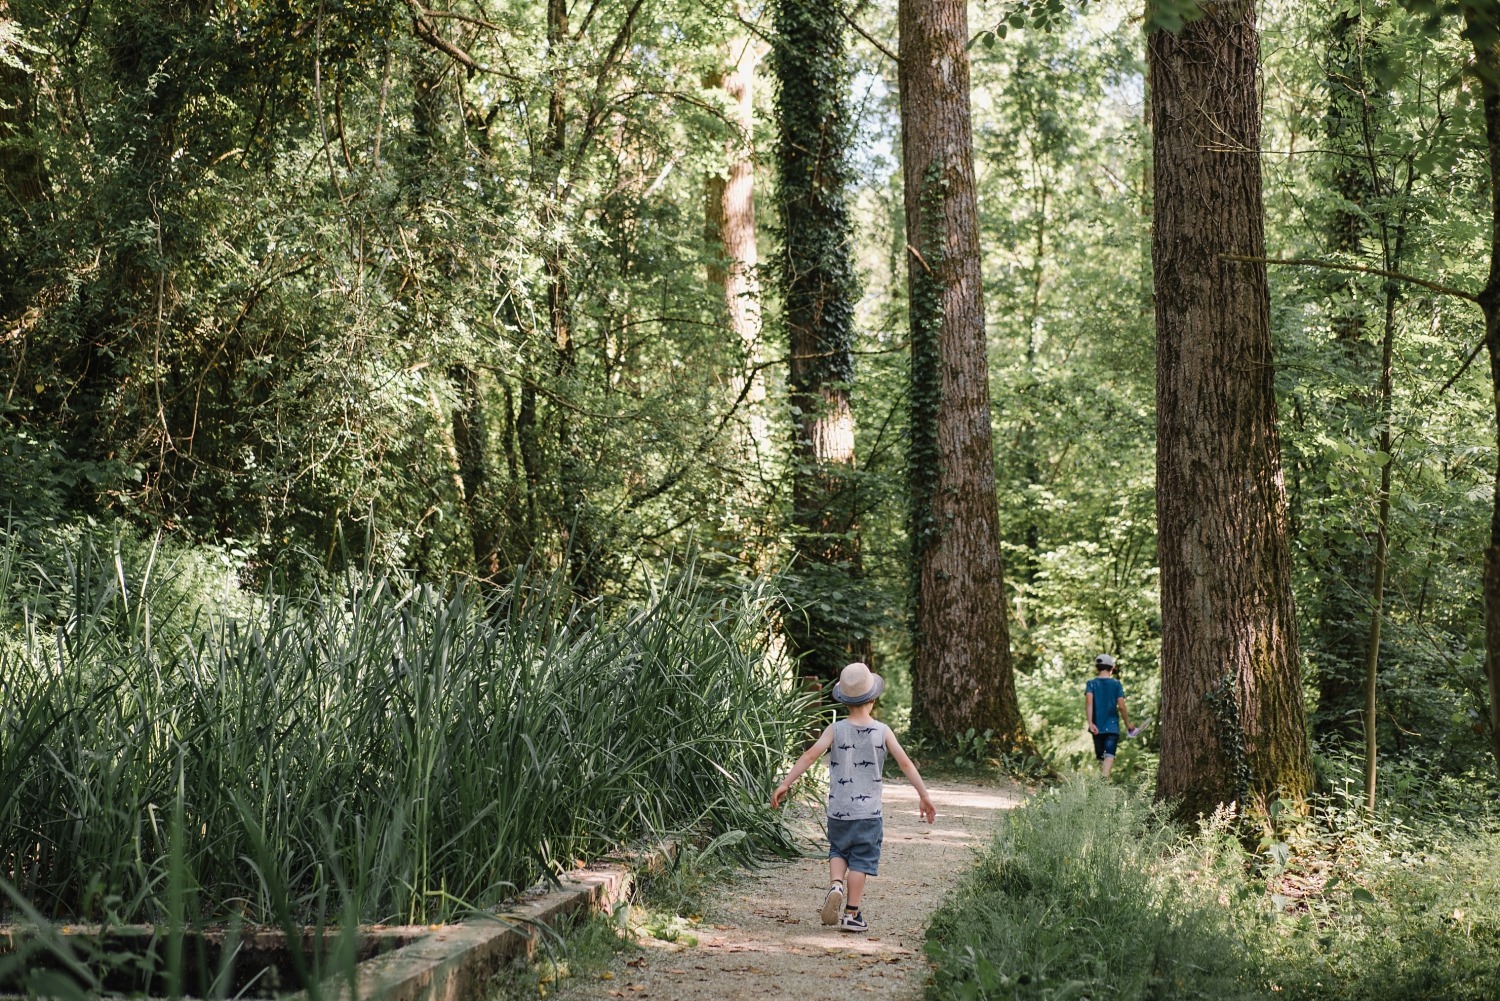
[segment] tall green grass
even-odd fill
[[[391,577],[359,578],[337,593],[238,599],[230,610],[182,599],[165,559],[123,560],[120,551],[81,546],[62,573],[47,573],[12,546],[0,555],[0,608],[11,616],[0,642],[0,875],[43,915],[63,920],[159,921],[337,919],[415,923],[444,920],[630,840],[693,828],[746,831],[746,850],[786,848],[785,834],[761,804],[789,745],[806,728],[809,705],[765,655],[765,590],[714,591],[691,566],[660,583],[645,599],[611,613],[563,606],[556,587],[518,582],[501,592],[445,591]]]
[[[1218,890],[1221,879],[1232,870],[1235,854],[1222,855],[1206,842],[1196,854],[1177,852],[1178,832],[1146,802],[1096,780],[1076,780],[1039,795],[1003,818],[992,842],[931,921],[926,950],[935,967],[929,998],[959,1001],[1002,998],[1071,1001],[1082,999],[1231,999],[1259,997],[1243,929]]]
[[[927,950],[935,969],[929,997],[950,1001],[1161,1001],[1268,998],[1302,1001],[1493,1001],[1500,996],[1500,835],[1445,816],[1409,821],[1324,801],[1305,813],[1282,810],[1265,819],[1258,849],[1244,847],[1247,829],[1219,821],[1190,832],[1174,823],[1144,796],[1089,777],[1042,793],[1004,818],[992,842],[931,921]]]

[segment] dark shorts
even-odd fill
[[[1119,733],[1098,733],[1093,735],[1093,739],[1096,758],[1101,760],[1107,757],[1115,757],[1119,738]]]
[[[829,858],[842,858],[851,870],[873,876],[877,875],[883,837],[883,822],[881,818],[842,820],[828,819],[827,826],[829,845]]]

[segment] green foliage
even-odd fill
[[[1260,996],[1244,972],[1250,967],[1236,910],[1222,906],[1215,880],[1238,860],[1232,846],[1199,845],[1202,851],[1177,851],[1177,829],[1143,799],[1102,783],[1082,779],[1041,794],[1004,817],[994,839],[929,924],[926,952],[936,966],[928,997],[984,999],[1121,998],[1247,998]]]
[[[173,571],[151,559],[138,571],[121,555],[81,549],[61,582],[50,561],[12,551],[5,564],[6,643],[0,649],[0,772],[3,875],[45,915],[61,919],[158,920],[173,912],[197,922],[238,914],[250,921],[326,919],[349,909],[360,919],[423,922],[484,905],[626,840],[691,829],[746,832],[733,840],[742,852],[786,848],[778,820],[763,810],[764,792],[792,741],[808,726],[806,697],[793,691],[764,654],[766,595],[709,590],[693,566],[662,582],[645,601],[615,609],[569,608],[560,587],[519,581],[498,594],[441,591],[396,577],[362,576],[306,599],[267,594],[248,609],[232,588],[227,607],[194,609],[173,601]]]
[[[1343,761],[1349,780],[1336,795],[1316,803],[1311,811],[1275,811],[1250,862],[1251,889],[1269,902],[1275,919],[1265,940],[1265,977],[1287,997],[1335,1001],[1368,995],[1371,990],[1401,1001],[1435,997],[1480,1000],[1500,991],[1500,975],[1490,958],[1500,938],[1494,853],[1500,842],[1493,806],[1494,775],[1471,775],[1465,780],[1428,775],[1389,808],[1372,817],[1359,803],[1358,760]],[[1383,789],[1401,786],[1401,767],[1381,777]]]
[[[582,521],[593,557],[620,583],[636,547],[739,521],[724,510],[737,485],[717,471],[727,407],[717,374],[743,361],[723,332],[702,276],[701,172],[722,159],[725,128],[702,84],[704,55],[729,29],[700,7],[603,8],[554,52],[534,4],[465,10],[481,24],[444,19],[440,32],[486,68],[471,75],[413,35],[409,8],[400,2],[207,5],[110,3],[10,4],[7,26],[39,49],[0,81],[0,103],[18,107],[0,135],[0,304],[10,371],[3,432],[56,459],[56,475],[41,480],[68,510],[111,514],[250,550],[255,566],[338,565],[345,551],[440,578],[486,559],[505,570],[540,557],[556,561]],[[570,89],[558,188],[543,184],[549,86],[555,76],[598,89]],[[570,278],[560,303],[571,323],[570,365],[559,366],[545,259],[559,262]],[[5,471],[0,503],[17,511],[37,504],[28,480]],[[584,482],[562,476],[586,457]],[[459,365],[476,374],[472,387],[453,377]]]
[[[1036,797],[1004,818],[990,846],[933,919],[926,948],[936,965],[931,998],[1000,998],[1113,997],[1125,1001],[1153,998],[1258,998],[1270,996],[1322,1001],[1378,995],[1400,1001],[1439,997],[1473,1000],[1492,997],[1500,986],[1492,955],[1500,936],[1500,880],[1492,866],[1497,834],[1475,826],[1365,814],[1356,804],[1330,798],[1304,814],[1272,803],[1258,841],[1220,817],[1189,834],[1140,794],[1093,780],[1076,780]]]

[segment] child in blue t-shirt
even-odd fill
[[[1126,732],[1131,733],[1122,683],[1114,677],[1115,660],[1111,655],[1101,654],[1094,660],[1097,676],[1085,684],[1085,705],[1088,730],[1092,734],[1096,757],[1100,761],[1102,774],[1106,777],[1110,775],[1121,733],[1121,721],[1125,724]]]

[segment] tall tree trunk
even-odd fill
[[[1332,15],[1325,58],[1325,78],[1329,99],[1324,124],[1330,156],[1328,182],[1339,203],[1328,215],[1326,237],[1330,251],[1362,256],[1369,227],[1366,213],[1375,195],[1365,149],[1368,98],[1364,59],[1365,30],[1361,14],[1338,11]],[[1325,561],[1319,559],[1317,639],[1323,655],[1318,661],[1317,680],[1319,695],[1314,727],[1319,738],[1353,742],[1360,738],[1361,666],[1367,652],[1367,634],[1360,625],[1371,580],[1364,546],[1335,547]],[[1375,360],[1364,335],[1368,314],[1359,280],[1350,272],[1330,271],[1329,277],[1330,321],[1336,347],[1356,374],[1352,404],[1362,411],[1370,404],[1365,379]],[[1307,477],[1308,492],[1317,500],[1327,500],[1330,490],[1323,475]]]
[[[770,425],[764,414],[765,384],[757,366],[760,360],[761,310],[753,187],[753,101],[755,69],[759,56],[755,41],[746,35],[730,39],[725,66],[708,83],[723,90],[730,103],[735,133],[725,142],[726,170],[709,174],[705,183],[705,239],[710,256],[706,277],[720,291],[727,328],[743,360],[743,369],[731,381],[731,403],[742,408],[736,444],[749,478],[758,483]]]
[[[1384,333],[1382,343],[1382,363],[1379,387],[1380,450],[1386,457],[1381,467],[1376,530],[1376,544],[1364,681],[1365,799],[1367,808],[1373,809],[1375,804],[1377,772],[1377,686],[1385,588],[1387,569],[1392,457],[1392,364],[1397,292],[1394,281],[1388,281],[1385,293]],[[1397,266],[1386,260],[1385,267],[1389,270]]]
[[[16,316],[23,310],[33,279],[28,280],[29,262],[26,247],[32,243],[34,206],[42,199],[46,184],[41,159],[30,148],[35,87],[28,72],[0,61],[0,217],[10,217],[3,230],[11,239],[8,246],[0,247],[0,316]]]
[[[855,634],[848,612],[861,571],[856,498],[851,472],[855,463],[854,423],[849,390],[854,378],[852,345],[858,289],[852,254],[852,228],[845,196],[849,178],[848,149],[853,123],[846,101],[849,73],[840,0],[777,0],[773,9],[773,63],[779,85],[775,104],[778,127],[779,277],[790,350],[789,385],[793,422],[793,507],[797,569],[820,596],[788,619],[788,637],[806,672],[832,679],[850,658],[868,659],[869,637]],[[842,602],[831,594],[844,586]]]
[[[1157,334],[1157,493],[1162,615],[1162,734],[1157,796],[1177,800],[1188,817],[1255,794],[1305,795],[1313,780],[1303,707],[1270,335],[1266,266],[1225,262],[1220,255],[1264,256],[1256,31],[1253,0],[1220,0],[1176,34],[1157,29],[1148,38],[1154,160],[1154,268]]]
[[[447,366],[446,374],[455,402],[445,427],[441,423],[436,430],[452,469],[455,507],[461,512],[474,559],[474,569],[482,579],[493,579],[498,573],[498,535],[490,477],[489,438],[481,385],[475,368],[458,361]],[[418,53],[413,62],[412,131],[407,143],[405,171],[402,180],[408,210],[416,217],[419,234],[417,256],[424,270],[431,265],[430,233],[423,215],[428,195],[426,187],[441,144],[448,111],[445,88],[450,66],[444,58],[428,53]],[[415,302],[408,314],[418,326],[436,322],[431,303]],[[421,281],[410,283],[411,295],[422,295]],[[433,403],[436,408],[441,402],[434,392]]]
[[[964,0],[900,0],[898,11],[900,38],[900,90],[911,346],[911,535],[913,562],[913,729],[948,741],[969,729],[992,730],[1001,748],[1029,751],[1014,687],[999,534],[970,117],[967,9]]]
[[[1483,101],[1491,190],[1491,253],[1487,280],[1479,300],[1485,319],[1486,345],[1490,363],[1497,436],[1500,440],[1500,13],[1493,4],[1470,1],[1464,7],[1466,25],[1473,42]],[[1489,733],[1492,752],[1500,768],[1500,458],[1497,462],[1490,540],[1485,554],[1483,583],[1485,636],[1485,667],[1489,700]]]
[[[464,508],[477,572],[483,580],[495,582],[500,572],[497,521],[492,506],[493,488],[490,475],[489,432],[482,388],[476,370],[468,365],[456,364],[449,367],[448,377],[457,395],[457,404],[452,415],[452,432],[463,491]]]
[[[591,531],[584,489],[585,473],[583,457],[570,413],[558,407],[554,415],[559,452],[558,483],[561,501],[558,512],[558,529],[564,547],[574,591],[582,597],[595,597],[602,587],[601,554]],[[553,231],[562,223],[566,193],[563,183],[568,134],[567,77],[563,70],[564,51],[570,38],[567,0],[547,0],[547,42],[553,75],[543,147],[547,189],[543,218]],[[572,326],[572,300],[567,243],[554,236],[543,256],[543,268],[546,278],[546,307],[555,356],[555,374],[564,385],[576,372],[576,348]]]

